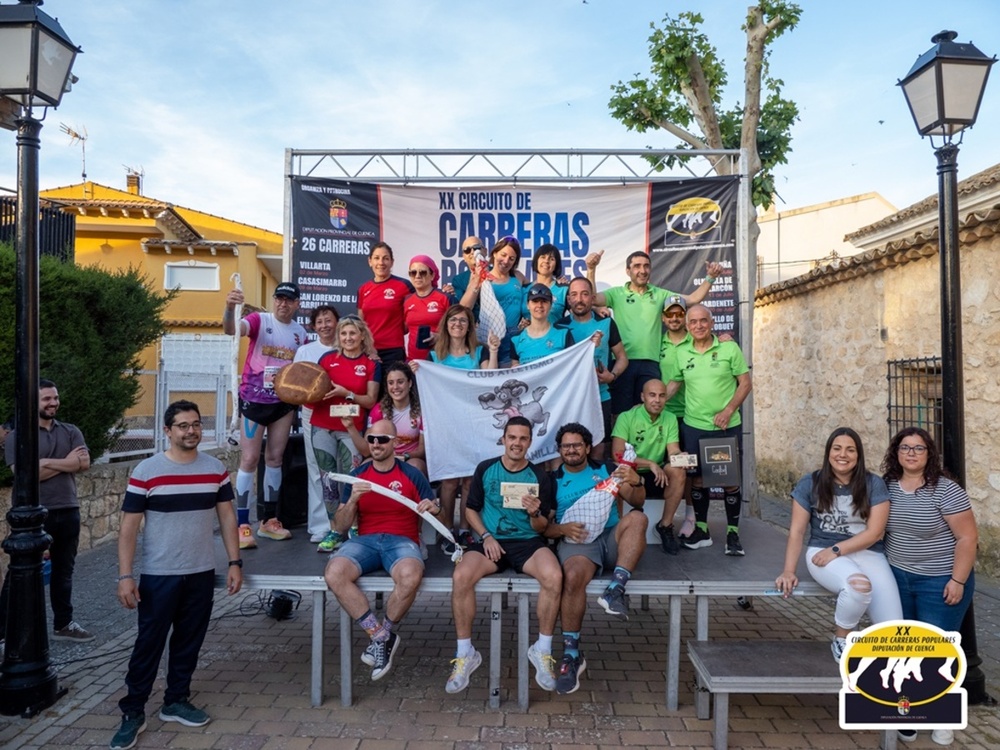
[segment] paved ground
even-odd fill
[[[295,619],[279,622],[265,616],[255,591],[218,602],[195,682],[193,701],[209,710],[214,722],[198,730],[164,723],[155,717],[162,694],[162,679],[153,690],[148,730],[141,736],[138,748],[205,748],[263,750],[486,750],[578,750],[627,746],[711,748],[711,722],[696,719],[693,703],[693,671],[682,657],[680,709],[671,713],[664,708],[665,602],[653,602],[649,611],[636,610],[627,625],[612,621],[594,604],[589,608],[581,645],[589,665],[580,691],[568,697],[544,692],[532,684],[530,709],[526,714],[516,709],[515,617],[506,618],[501,711],[488,709],[485,665],[474,675],[471,688],[463,695],[449,696],[443,690],[454,645],[449,602],[444,595],[421,595],[401,631],[405,646],[391,676],[375,684],[357,663],[353,685],[354,706],[340,707],[337,614],[329,611],[326,702],[312,709],[309,699],[310,603],[304,600]],[[121,694],[124,668],[134,636],[134,616],[119,607],[114,597],[117,563],[113,544],[80,556],[76,592],[79,621],[100,635],[92,645],[52,644],[52,656],[70,693],[34,720],[0,718],[0,748],[106,747],[120,720],[116,703]],[[730,747],[871,748],[879,746],[875,732],[844,732],[838,728],[836,696],[733,696],[730,714]],[[735,601],[713,600],[710,638],[788,637],[828,639],[833,599],[815,597],[784,601],[758,597],[751,612],[742,610]],[[990,691],[1000,695],[1000,585],[980,578],[976,599],[979,645]],[[958,733],[953,748],[1000,748],[1000,709],[982,706],[969,708],[969,729]],[[765,518],[787,529],[787,505],[769,498],[762,503]],[[477,644],[485,648],[488,627],[484,597],[476,627]],[[694,635],[694,606],[684,607],[684,640]],[[359,655],[364,644],[357,627],[352,650]],[[913,748],[938,747],[923,734]]]

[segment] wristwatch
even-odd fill
[[[355,400],[355,394],[352,392],[348,392],[345,398],[346,398],[347,401],[354,402]]]
[[[228,566],[236,566],[242,569],[243,565],[243,561],[241,559],[237,560],[231,560],[228,562]]]
[[[841,556],[841,551],[839,545],[835,545],[831,547],[831,551],[838,557]]]

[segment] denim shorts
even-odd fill
[[[422,554],[417,543],[405,536],[377,533],[350,538],[331,557],[341,557],[351,560],[358,568],[362,575],[385,569],[390,574],[395,564],[401,560],[410,558],[418,561],[423,566]]]

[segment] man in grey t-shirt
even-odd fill
[[[92,641],[95,637],[73,620],[72,582],[79,541],[81,521],[75,476],[90,467],[90,455],[80,430],[76,426],[54,419],[60,407],[59,392],[54,382],[43,379],[39,383],[39,504],[48,510],[43,529],[52,539],[49,549],[51,568],[49,589],[53,620],[52,639],[82,642]],[[8,601],[8,584],[6,580],[0,596],[0,639],[5,638]],[[4,444],[6,463],[14,469],[17,441],[16,431],[11,431]]]

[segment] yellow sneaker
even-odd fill
[[[260,523],[257,532],[257,536],[278,541],[286,540],[291,538],[291,532],[285,529],[277,518],[272,518]]]
[[[239,547],[241,549],[249,549],[258,547],[253,535],[252,527],[248,524],[241,524],[238,529]]]

